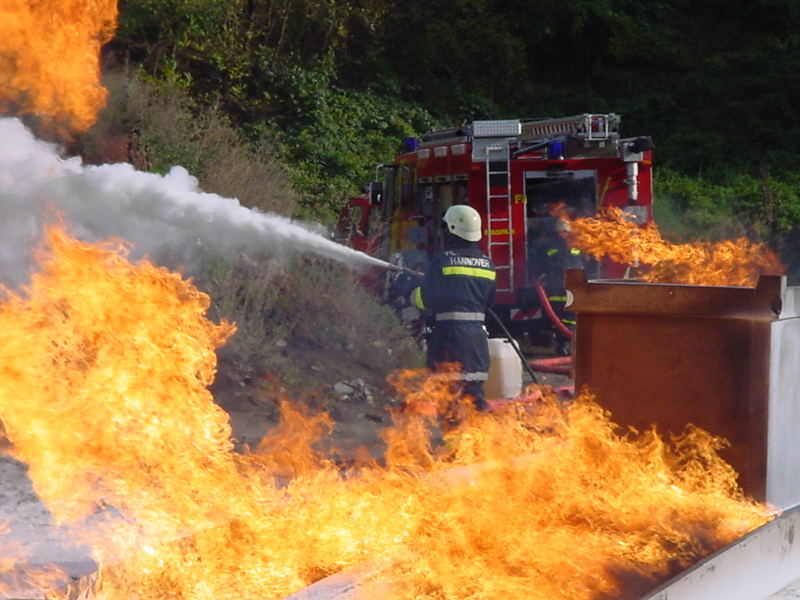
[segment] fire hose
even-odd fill
[[[530,366],[537,371],[542,372],[547,372],[557,374],[569,375],[571,371],[572,360],[572,356],[563,356],[561,357],[547,358],[537,359],[529,361]]]
[[[534,286],[542,308],[545,313],[559,332],[567,338],[573,338],[573,333],[561,320],[555,312],[547,296],[547,294],[543,286],[537,277],[532,276]]]

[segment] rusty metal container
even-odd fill
[[[587,280],[583,271],[569,270],[566,276],[568,302],[577,315],[576,337],[573,343],[576,391],[588,387],[619,424],[643,430],[655,423],[660,433],[680,433],[689,422],[727,440],[732,444],[720,453],[738,472],[740,485],[747,494],[782,509],[800,503],[800,446],[796,440],[800,432],[800,288],[787,286],[783,276],[761,276],[755,288],[657,284],[625,280]]]

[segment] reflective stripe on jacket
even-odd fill
[[[418,308],[438,314],[457,313],[484,313],[486,307],[493,301],[495,289],[495,269],[490,259],[474,246],[456,248],[439,253],[433,257],[422,283],[412,294],[412,303]]]

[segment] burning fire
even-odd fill
[[[27,464],[35,490],[58,524],[79,527],[100,569],[90,595],[94,599],[164,599],[280,598],[331,573],[358,566],[380,569],[391,586],[385,597],[439,599],[472,598],[591,598],[620,594],[623,581],[640,580],[643,589],[770,519],[766,508],[742,497],[735,484],[735,474],[715,453],[721,442],[695,429],[669,445],[652,432],[622,435],[589,396],[564,407],[546,393],[536,405],[510,407],[492,416],[472,415],[441,449],[433,450],[430,415],[403,413],[385,434],[386,457],[345,472],[314,446],[331,423],[324,415],[307,415],[287,402],[282,407],[282,424],[249,455],[234,452],[229,421],[208,390],[216,369],[215,351],[234,330],[234,325],[207,320],[208,298],[180,276],[146,262],[130,263],[123,242],[83,243],[52,227],[29,286],[20,293],[5,290],[0,308],[0,416],[14,457]],[[107,96],[99,81],[99,49],[112,35],[117,11],[114,0],[10,0],[0,23],[0,51],[6,76],[0,89],[0,111],[33,115],[61,135],[89,128]],[[412,406],[448,405],[448,391],[419,372],[396,379]],[[7,584],[21,558],[8,545],[0,545],[0,598],[15,593]],[[58,573],[42,572],[38,586],[51,589]],[[638,247],[631,256],[655,265]]]
[[[99,63],[100,47],[112,38],[117,14],[116,0],[10,0],[3,3],[3,17],[0,21],[0,62],[3,66],[0,84],[0,113],[21,115],[32,114],[38,117],[46,128],[62,135],[87,130],[94,122],[98,111],[104,105],[107,93],[100,83]]]
[[[29,465],[34,488],[60,524],[80,525],[101,569],[90,597],[156,599],[280,598],[332,573],[358,565],[380,570],[390,586],[384,597],[437,599],[542,598],[594,598],[620,595],[623,581],[639,581],[639,592],[770,519],[766,508],[741,496],[732,470],[716,453],[721,441],[694,429],[668,444],[652,432],[622,434],[589,395],[564,406],[546,393],[534,404],[511,406],[494,415],[473,415],[436,451],[430,434],[431,417],[404,411],[384,434],[387,447],[384,464],[372,461],[345,472],[313,445],[331,425],[326,416],[308,415],[284,402],[282,424],[250,454],[234,453],[229,422],[207,389],[215,373],[215,349],[233,332],[233,325],[207,321],[208,298],[180,276],[146,262],[130,263],[121,242],[86,244],[53,227],[46,234],[48,249],[40,253],[40,268],[22,294],[6,291],[0,310],[0,411],[15,457]],[[440,383],[417,372],[396,375],[397,390],[408,393],[410,406],[426,402],[442,407],[452,400]]]
[[[628,219],[620,209],[612,208],[596,218],[580,218],[570,222],[572,230],[571,242],[575,248],[597,259],[605,257],[619,263],[644,268],[637,275],[646,282],[700,285],[733,286],[754,287],[760,274],[780,274],[787,271],[778,256],[770,249],[744,238],[719,242],[697,242],[677,244],[663,240],[655,223],[643,228]]]

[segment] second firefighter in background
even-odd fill
[[[569,238],[571,228],[566,218],[543,212],[530,219],[529,234],[529,247],[528,262],[530,266],[530,275],[538,279],[546,291],[547,299],[556,315],[566,329],[574,332],[576,323],[574,312],[567,310],[566,305],[567,298],[564,278],[566,269],[585,269],[584,259],[580,251],[572,247]],[[535,342],[547,346],[553,345],[557,354],[566,355],[570,354],[570,339],[558,328],[543,320],[543,326],[535,332],[539,335]],[[543,335],[553,336],[555,339],[541,340]],[[552,210],[552,205],[546,205],[545,210]]]
[[[482,235],[481,217],[476,210],[466,205],[453,205],[444,214],[445,235],[444,250],[434,255],[419,286],[412,292],[411,301],[414,306],[429,313],[432,325],[427,341],[427,368],[451,378],[460,395],[470,397],[478,410],[485,410],[487,406],[484,393],[484,384],[488,377],[490,359],[487,333],[484,327],[485,315],[495,296],[495,268],[491,260],[477,247]],[[456,366],[457,371],[446,370],[445,365]]]

